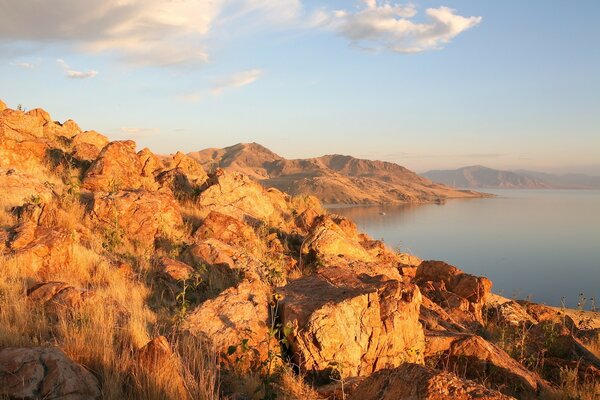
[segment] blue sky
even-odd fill
[[[256,141],[289,158],[338,153],[397,162],[418,171],[478,164],[507,169],[526,168],[557,172],[600,173],[600,35],[599,1],[417,1],[410,3],[377,1],[267,0],[56,0],[52,2],[0,0],[0,98],[11,106],[43,107],[58,120],[73,118],[85,129],[95,129],[114,139],[130,138],[160,154]]]

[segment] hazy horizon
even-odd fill
[[[286,158],[309,158],[334,153],[395,162],[417,172],[480,165],[503,170],[525,169],[553,173],[583,173],[600,176],[600,97],[600,52],[596,43],[600,28],[594,18],[600,11],[600,2],[582,1],[575,7],[568,3],[534,1],[515,4],[450,0],[406,3],[377,1],[273,0],[183,0],[173,4],[163,0],[93,1],[84,4],[71,0],[38,4],[0,0],[0,98],[12,107],[45,108],[56,120],[74,119],[85,129],[96,129],[112,139],[130,139],[159,153],[186,152],[244,142],[257,142]]]

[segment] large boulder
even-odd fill
[[[74,240],[71,232],[61,229],[38,226],[34,223],[27,221],[20,224],[13,230],[11,239],[8,244],[11,255],[22,260],[22,264],[28,273],[32,273],[41,272],[42,277],[53,272],[60,271],[64,266],[72,261]]]
[[[278,344],[275,339],[270,333],[270,313],[269,304],[271,299],[270,288],[259,280],[244,280],[236,287],[232,287],[222,292],[218,297],[206,301],[195,309],[186,319],[184,326],[189,332],[198,337],[209,340],[217,349],[223,362],[227,365],[245,370],[256,370],[262,367],[278,349]]]
[[[50,201],[53,196],[53,190],[50,184],[41,180],[34,175],[26,173],[13,169],[4,169],[0,168],[0,195],[0,204],[7,208],[19,206],[28,201],[34,201],[38,203],[42,203]]]
[[[0,398],[5,396],[11,399],[40,399],[57,400],[61,399],[78,400],[84,400],[99,399],[101,395],[98,382],[94,376],[82,366],[72,361],[58,348],[35,347],[31,348],[5,348],[0,350]]]
[[[344,220],[345,224],[338,224],[329,215],[323,215],[316,218],[304,243],[302,251],[306,254],[310,254],[318,259],[323,260],[340,256],[345,258],[362,261],[374,261],[375,257],[366,250],[361,244],[359,236],[356,232],[356,228]]]
[[[239,220],[227,215],[215,211],[211,211],[194,234],[194,240],[199,241],[211,238],[219,240],[229,245],[243,247],[249,249],[257,247],[258,239],[254,231],[250,226]]]
[[[467,274],[452,265],[439,261],[424,261],[417,268],[414,280],[420,287],[424,295],[439,305],[457,321],[467,326],[480,327],[483,323],[483,309],[491,294],[492,282],[487,278]]]
[[[150,177],[154,177],[158,172],[164,168],[164,166],[160,158],[150,151],[148,148],[144,148],[137,153],[139,159],[142,166],[141,172],[143,176]]]
[[[218,170],[211,175],[205,185],[206,189],[202,191],[197,200],[197,204],[202,212],[206,215],[212,211],[216,211],[233,217],[239,220],[265,221],[269,226],[282,226],[291,220],[291,214],[289,200],[285,195],[277,191],[264,189],[261,185],[244,175],[236,173],[226,173],[222,170]]]
[[[281,320],[288,331],[287,338],[295,361],[303,370],[323,376],[336,370],[342,376],[366,376],[380,369],[398,366],[405,362],[423,362],[424,337],[422,328],[418,320],[421,295],[417,286],[379,276],[356,275],[350,270],[339,268],[322,269],[319,274],[301,278],[291,282],[279,291],[283,297],[281,304]]]
[[[83,187],[90,190],[95,191],[113,192],[121,190],[134,190],[142,188],[151,190],[156,189],[156,184],[153,179],[142,176],[142,165],[135,151],[136,144],[132,141],[116,141],[108,144],[102,150],[97,158],[86,172],[83,181]]]
[[[518,396],[516,397],[539,395],[549,389],[549,385],[536,374],[528,370],[498,347],[475,335],[455,335],[446,337],[442,342],[439,337],[435,346],[436,354],[432,348],[429,352],[429,359],[433,363],[437,361],[440,367],[450,368],[450,370],[455,371],[461,376],[481,382],[486,382],[486,384],[506,394]]]
[[[432,369],[421,365],[407,363],[393,369],[387,369],[376,372],[360,383],[352,392],[349,397],[350,400],[476,400],[506,400],[515,399],[497,391],[491,390],[472,381],[462,379],[451,373]]]
[[[98,220],[112,236],[116,236],[122,239],[128,239],[146,246],[152,246],[157,235],[161,233],[167,233],[171,230],[175,230],[181,227],[183,223],[179,205],[169,193],[145,191],[121,191],[111,194],[97,192],[93,194],[92,210],[91,214],[92,218]]]
[[[43,138],[43,131],[40,119],[34,116],[27,115],[20,111],[6,109],[0,112],[0,168],[18,168],[22,170],[36,170],[42,166],[44,159],[49,148],[49,141]]]

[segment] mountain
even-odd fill
[[[454,170],[432,170],[421,175],[435,182],[461,188],[505,188],[528,189],[591,189],[600,188],[600,177],[586,175],[584,174],[572,174],[558,175],[541,172],[524,170],[508,171],[498,170],[480,166],[470,166]]]
[[[304,159],[286,159],[257,143],[242,143],[220,149],[211,148],[187,154],[200,162],[208,172],[217,168],[243,173],[252,177],[267,187],[273,187],[291,194],[313,194],[326,204],[366,204],[434,202],[452,198],[482,197],[486,195],[471,191],[459,190],[440,184],[434,183],[399,165],[389,162],[366,160],[343,155],[326,155],[321,157]]]
[[[600,176],[592,176],[584,174],[576,174],[572,173],[560,175],[528,170],[516,170],[517,173],[533,177],[541,180],[552,186],[553,188],[572,189],[600,189]]]
[[[497,170],[481,166],[470,166],[454,170],[431,170],[421,175],[435,182],[462,188],[525,188],[534,189],[551,188],[551,185],[538,178],[524,174],[508,171]]]

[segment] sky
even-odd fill
[[[75,119],[84,130],[94,129],[113,139],[130,139],[160,154],[231,145],[240,142],[257,142],[288,158],[303,158],[335,153],[395,162],[419,172],[478,164],[501,169],[528,169],[562,173],[577,172],[600,175],[600,2],[596,0],[461,1],[457,0],[399,2],[375,0],[0,0],[0,98],[11,107],[44,108],[57,120]]]

